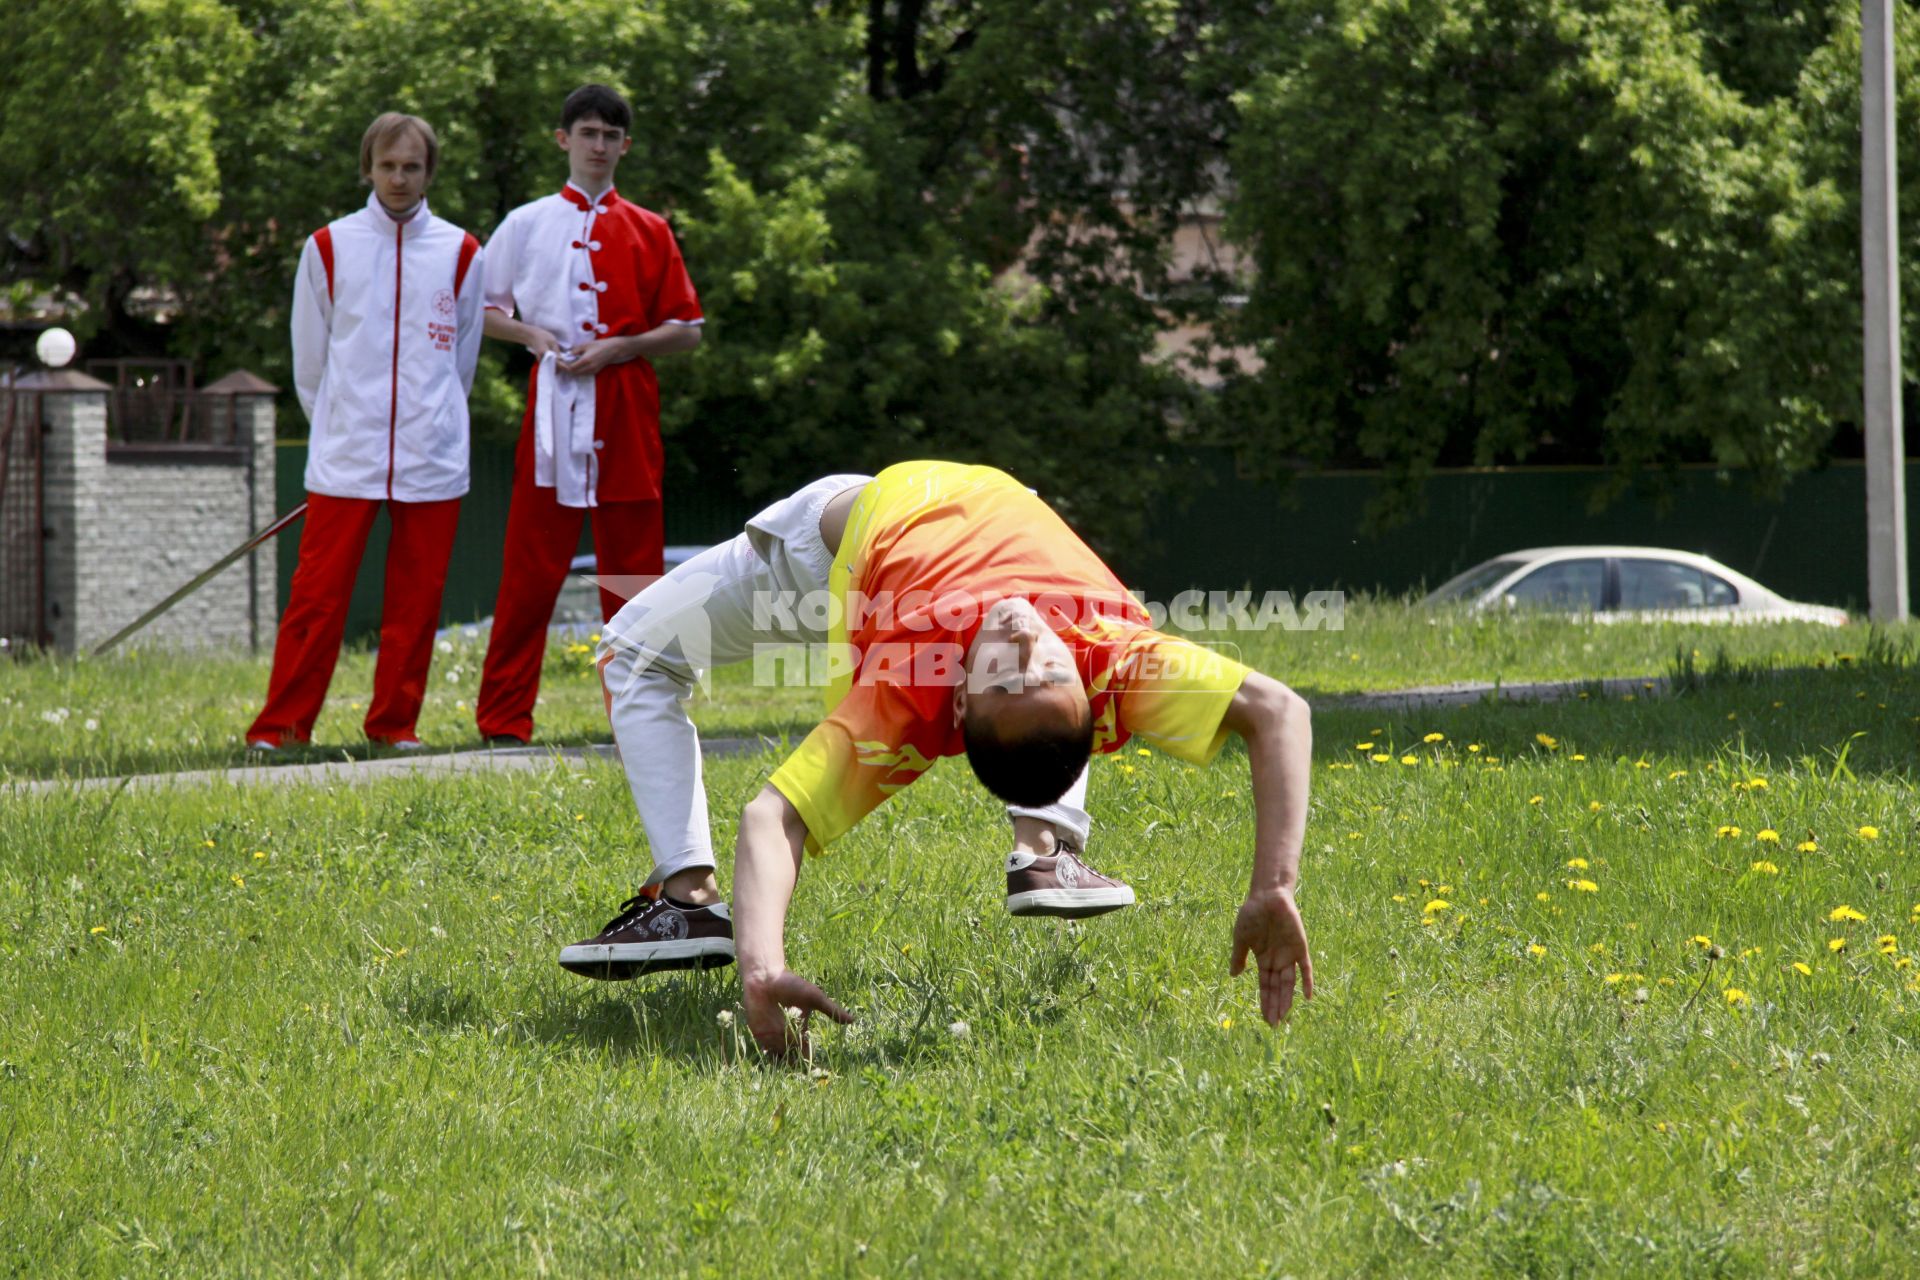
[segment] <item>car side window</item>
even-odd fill
[[[1506,597],[1521,605],[1564,610],[1598,612],[1603,607],[1605,586],[1605,563],[1598,558],[1562,561],[1544,566],[1525,576],[1506,591]]]
[[[1624,558],[1619,561],[1620,579],[1620,610],[1664,610],[1730,606],[1738,602],[1738,593],[1729,583],[1690,565],[1670,561]]]

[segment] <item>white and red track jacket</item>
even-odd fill
[[[468,404],[482,333],[481,251],[476,237],[431,214],[424,200],[407,222],[395,222],[373,195],[364,209],[330,223],[308,238],[297,272],[291,324],[296,389],[311,426],[305,489],[334,497],[422,502],[463,497],[470,485]]]
[[[697,326],[704,322],[698,298],[669,225],[659,215],[626,201],[611,187],[595,200],[569,181],[562,191],[513,209],[488,241],[485,277],[485,305],[550,331],[570,350],[598,337],[638,335],[666,324]],[[559,505],[578,508],[609,502],[659,499],[663,466],[657,375],[648,359],[640,358],[606,367],[591,379],[572,377],[553,361],[542,361],[531,386],[516,465],[532,467],[537,486],[554,488]]]

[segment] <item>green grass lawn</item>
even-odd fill
[[[1139,907],[1076,926],[1008,919],[1000,902],[1003,819],[961,766],[945,764],[804,870],[789,938],[792,962],[857,1011],[855,1026],[821,1032],[813,1071],[761,1066],[744,1044],[733,972],[600,986],[564,974],[553,954],[606,920],[648,864],[621,776],[609,767],[354,787],[62,793],[0,803],[0,1269],[18,1275],[1498,1275],[1903,1275],[1920,1255],[1920,982],[1908,957],[1920,950],[1920,672],[1889,645],[1833,662],[1836,638],[1715,632],[1790,669],[1722,668],[1673,695],[1401,714],[1317,712],[1315,790],[1301,889],[1320,991],[1277,1033],[1258,1022],[1250,980],[1226,978],[1227,934],[1252,844],[1243,757],[1231,750],[1207,772],[1129,749],[1096,765],[1094,862],[1138,887]],[[1661,670],[1677,642],[1601,630],[1499,632],[1382,622],[1380,643],[1353,626],[1343,643],[1399,683],[1511,673],[1470,659],[1502,652],[1530,676]],[[771,754],[709,762],[719,838],[777,761]],[[1299,685],[1337,688],[1342,654],[1302,647]],[[138,690],[84,664],[57,676],[142,706]],[[59,687],[47,663],[14,671],[9,698]]]
[[[1595,625],[1546,617],[1476,619],[1455,613],[1432,614],[1400,600],[1350,600],[1340,629],[1195,632],[1310,695],[1474,680],[1533,681],[1666,673],[1679,653],[1787,665],[1826,662],[1879,644],[1915,643],[1920,624],[1887,630],[1791,624],[1757,626]],[[0,662],[0,778],[103,776],[217,767],[245,762],[243,734],[264,700],[270,657],[225,653],[193,656],[136,648],[100,660],[40,657]],[[692,712],[705,733],[751,735],[805,734],[821,713],[817,689],[755,687],[751,666],[716,671],[710,696],[696,697]],[[590,645],[576,642],[550,646],[536,715],[538,743],[575,743],[610,739]],[[479,745],[472,715],[485,648],[484,633],[455,634],[436,651],[419,732],[432,747],[469,748]],[[311,748],[286,750],[276,760],[292,763],[370,754],[360,728],[371,688],[373,655],[358,650],[343,656]]]

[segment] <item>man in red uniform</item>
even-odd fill
[[[430,213],[424,195],[437,163],[437,142],[431,127],[415,116],[387,112],[363,135],[360,176],[375,189],[366,206],[309,236],[297,271],[291,323],[296,389],[311,426],[305,481],[309,501],[287,607],[280,621],[266,705],[246,734],[250,750],[265,751],[310,738],[338,657],[352,588],[374,518],[384,501],[393,527],[387,557],[379,656],[364,731],[369,739],[402,748],[421,746],[416,733],[461,497],[469,490],[469,396],[481,338],[479,242],[471,235]]]
[[[524,345],[536,358],[517,456],[499,595],[476,708],[478,730],[488,741],[529,741],[551,613],[589,511],[599,574],[622,577],[655,577],[663,571],[662,466],[658,384],[650,359],[698,346],[703,314],[671,230],[660,216],[623,200],[613,188],[614,168],[630,147],[631,109],[621,96],[603,85],[586,85],[566,98],[555,140],[568,157],[571,179],[561,191],[512,210],[489,241],[485,281],[486,335]],[[603,618],[611,618],[625,600],[602,587]]]

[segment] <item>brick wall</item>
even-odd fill
[[[226,451],[159,446],[107,449],[106,387],[83,374],[46,375],[62,385],[43,390],[47,624],[56,650],[89,650],[191,579],[272,519],[274,487],[273,406],[270,394],[234,395],[215,410],[237,417],[239,450]],[[196,648],[235,646],[271,648],[276,618],[275,551],[270,545],[236,562],[126,643]]]

